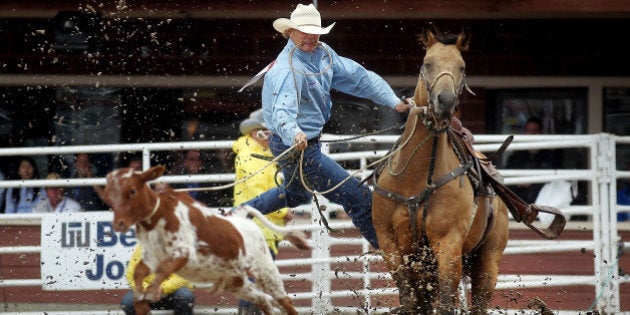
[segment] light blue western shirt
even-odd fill
[[[311,53],[299,50],[292,41],[288,40],[287,44],[278,56],[274,65],[265,75],[262,92],[262,104],[265,123],[269,130],[280,137],[285,145],[292,146],[294,138],[300,131],[304,132],[309,140],[318,137],[321,133],[324,125],[330,118],[332,103],[330,95],[331,88],[347,94],[371,100],[376,103],[393,109],[400,100],[385,80],[375,73],[366,69],[355,61],[338,55],[334,50],[324,43]]]

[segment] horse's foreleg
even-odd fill
[[[478,315],[487,314],[487,309],[494,295],[498,272],[498,263],[492,257],[486,256],[476,256],[471,266],[472,270],[470,274],[471,278],[471,301],[472,303],[471,314]]]
[[[494,227],[489,237],[477,251],[470,261],[471,293],[471,301],[472,303],[471,314],[487,314],[487,309],[493,298],[499,272],[499,268],[507,242],[509,236],[507,210],[500,204],[495,204],[495,209],[499,209],[496,219]]]
[[[413,281],[413,272],[409,266],[401,265],[396,271],[392,272],[392,276],[396,282],[397,286],[399,290],[399,300],[402,307],[406,310],[411,310],[415,309],[418,302],[417,298],[417,294],[418,286],[416,281]]]
[[[462,276],[462,263],[461,248],[449,247],[441,247],[436,253],[436,259],[438,267],[437,279],[438,287],[438,293],[435,307],[438,314],[452,314],[456,306],[457,295],[458,293],[457,287]]]
[[[399,291],[399,299],[401,307],[392,311],[391,314],[405,314],[414,309],[416,302],[416,287],[411,279],[415,276],[410,265],[412,260],[405,258],[409,251],[410,235],[406,229],[395,229],[394,226],[409,226],[407,212],[405,208],[398,209],[402,215],[393,223],[393,214],[398,205],[387,199],[383,200],[378,194],[374,194],[373,205],[381,205],[373,209],[373,220],[383,258],[392,277]]]
[[[397,286],[399,295],[399,300],[401,307],[394,310],[389,314],[405,314],[414,309],[417,303],[415,291],[418,289],[413,280],[413,271],[410,267],[410,259],[403,258],[403,254],[397,251],[388,251],[384,249],[393,249],[398,246],[392,246],[390,247],[382,247],[384,250],[383,258],[387,265],[390,273]]]

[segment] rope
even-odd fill
[[[326,53],[330,61],[326,67],[322,70],[316,73],[311,73],[300,70],[294,67],[293,62],[293,57],[296,49],[305,43],[301,43],[297,44],[293,47],[289,53],[289,60],[288,60],[291,70],[292,77],[295,88],[296,95],[297,111],[299,116],[300,104],[300,98],[301,100],[300,90],[298,87],[296,76],[296,72],[305,75],[310,75],[317,76],[321,75],[326,72],[332,67],[333,61],[332,56],[329,51],[325,49],[321,42],[318,42],[317,45],[323,49]]]
[[[233,187],[238,184],[246,181],[258,174],[268,167],[276,163],[280,160],[298,145],[294,144],[260,169],[244,178],[229,184],[219,186],[207,187],[185,188],[175,189],[175,191],[181,191],[185,192],[192,191],[215,191]],[[314,194],[325,194],[333,191],[352,177],[391,157],[395,153],[399,151],[409,140],[408,138],[406,142],[395,150],[384,156],[380,159],[352,173],[332,189],[322,193],[317,193],[310,189],[306,184],[303,177],[302,166],[304,150],[301,152],[300,159],[300,176],[302,183],[306,190]],[[342,140],[347,141],[373,135],[374,133],[364,134],[344,139],[333,141],[340,141]],[[399,126],[396,126],[385,129],[386,131],[395,128],[399,128]],[[293,176],[288,182],[292,181],[295,176]],[[414,129],[417,122],[414,123]],[[381,130],[379,133],[380,133],[385,131]]]
[[[318,46],[322,48],[327,55],[330,61],[326,67],[322,70],[316,73],[309,73],[298,69],[294,67],[293,62],[293,56],[296,48],[302,45],[302,43],[295,45],[291,50],[289,54],[289,64],[292,70],[292,74],[294,83],[296,90],[298,113],[299,113],[300,104],[300,100],[299,89],[297,84],[297,80],[295,74],[296,72],[301,74],[308,75],[321,75],[326,72],[332,67],[333,61],[331,53],[319,42]],[[302,149],[300,156],[299,166],[300,174],[300,179],[303,186],[306,190],[314,195],[314,196],[327,194],[337,189],[351,178],[357,174],[363,171],[369,167],[374,165],[374,163],[371,164],[350,174],[343,180],[330,189],[323,192],[317,192],[308,187],[304,178],[303,164],[304,152]],[[376,162],[380,162],[381,160]]]
[[[363,133],[358,135],[346,138],[334,140],[322,140],[319,142],[324,143],[336,143],[345,142],[362,138],[370,136],[382,134],[392,130],[399,129],[404,126],[404,124],[400,126],[394,126],[384,129],[378,130],[371,132],[367,133]]]
[[[410,136],[403,145],[376,161],[370,164],[365,167],[355,171],[350,174],[343,180],[330,189],[323,192],[317,192],[308,187],[304,178],[303,163],[304,152],[302,149],[300,156],[300,179],[303,186],[306,190],[314,195],[323,195],[331,192],[337,189],[346,182],[356,175],[385,160],[390,158],[394,154],[404,147],[404,145],[410,141]],[[324,69],[316,73],[312,73],[299,70],[293,66],[293,56],[295,51],[302,43],[295,45],[291,50],[289,54],[289,64],[292,70],[293,79],[296,90],[296,99],[299,114],[300,97],[295,72],[305,75],[321,75],[326,72],[332,67],[333,61],[331,53],[320,43],[317,45],[322,48],[327,55],[330,61]],[[295,148],[299,144],[296,143],[258,171],[238,181],[228,184],[219,186],[176,189],[176,191],[194,191],[219,190],[232,187],[249,179],[255,175],[261,172],[272,164],[276,163],[280,158]],[[399,128],[399,126],[395,126],[387,129],[344,139],[328,141],[335,142],[347,141],[376,134],[384,133],[395,128]],[[414,120],[414,131],[418,120]],[[288,180],[292,181],[294,176]]]
[[[411,160],[419,148],[427,142],[430,139],[431,135],[430,133],[414,150],[410,158],[399,172],[394,172],[391,166],[391,159],[388,160],[388,173],[393,176],[397,176],[401,174],[405,171],[409,164]],[[394,152],[396,152],[400,150],[408,144],[412,138],[413,134],[414,134],[417,127],[418,117],[416,117],[411,131],[408,137]],[[420,115],[426,116],[426,107],[421,107],[417,106],[413,100],[409,100],[411,109],[416,109],[420,111],[419,114]],[[390,154],[389,157],[390,157],[394,154]]]
[[[287,154],[295,148],[298,144],[294,144],[294,145],[290,147],[268,163],[263,167],[257,171],[249,175],[242,179],[229,184],[219,186],[207,187],[187,188],[175,189],[175,191],[213,191],[230,188],[240,183],[242,183],[248,180],[254,176],[260,173],[267,168],[272,165],[276,163]]]
[[[351,178],[360,173],[386,160],[388,160],[395,154],[407,145],[411,139],[414,132],[417,126],[417,117],[414,121],[413,127],[409,137],[398,147],[374,162],[367,165],[363,168],[357,170],[349,174],[347,177],[331,188],[325,191],[321,192],[317,192],[311,189],[306,183],[304,179],[303,164],[303,160],[304,152],[303,150],[300,156],[300,178],[303,186],[306,190],[315,195],[324,195],[329,193],[337,189]],[[412,107],[415,107],[415,103],[411,103]]]

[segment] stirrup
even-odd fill
[[[526,211],[527,215],[523,219],[523,223],[531,229],[546,239],[556,239],[562,232],[566,224],[566,218],[561,211],[553,207],[532,204],[528,206]],[[553,214],[554,217],[550,224],[546,224],[541,220],[535,221],[539,213]]]

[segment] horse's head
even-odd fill
[[[415,99],[416,103],[428,105],[429,118],[433,120],[437,128],[441,129],[446,128],[457,106],[459,97],[465,85],[465,62],[460,53],[468,50],[470,36],[468,30],[456,35],[446,36],[439,32],[435,26],[424,31],[419,37],[420,42],[426,47],[426,52],[420,72],[420,79],[416,88]]]

